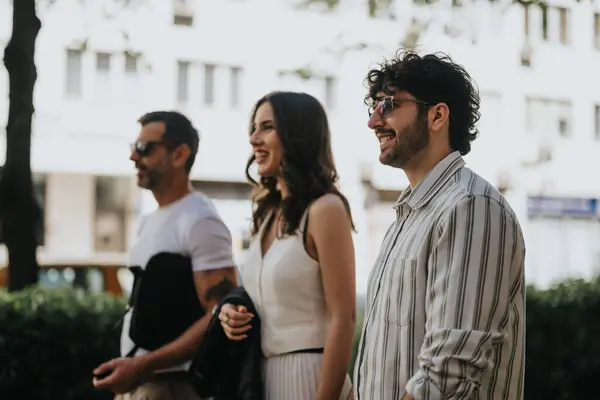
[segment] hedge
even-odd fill
[[[101,400],[114,398],[111,393],[94,389],[91,384],[91,371],[100,363],[118,355],[119,333],[115,328],[124,310],[124,300],[105,295],[84,294],[80,292],[33,289],[13,294],[0,292],[0,397],[4,400],[30,399],[43,400]],[[598,398],[595,379],[600,375],[600,278],[592,281],[571,280],[544,291],[529,288],[527,298],[527,327],[525,400],[567,400]],[[361,330],[357,327],[357,339]]]
[[[545,291],[528,288],[526,308],[527,317],[526,322],[526,362],[525,399],[568,400],[600,398],[596,380],[600,377],[600,277],[591,281],[577,280],[569,280]]]
[[[45,290],[37,288],[10,294],[0,291],[0,398],[7,400],[29,399],[34,400],[106,400],[115,398],[112,393],[95,389],[92,385],[92,370],[101,363],[119,355],[119,332],[115,325],[123,314],[125,305],[124,301],[107,295],[94,295],[72,290]]]

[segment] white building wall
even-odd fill
[[[88,258],[93,254],[94,248],[93,234],[94,230],[94,184],[93,177],[89,175],[69,174],[53,174],[48,176],[47,187],[46,244],[40,251],[50,255],[61,255],[61,258],[82,260]]]
[[[521,220],[528,243],[528,279],[544,283],[563,276],[564,269],[590,271],[593,255],[571,260],[586,266],[561,268],[559,242],[540,239],[540,224],[528,221],[526,197],[534,195],[600,198],[600,181],[590,173],[600,168],[600,141],[594,137],[593,104],[600,104],[600,51],[593,46],[593,12],[600,12],[598,4],[563,2],[570,10],[567,46],[559,43],[557,10],[550,6],[548,41],[541,38],[541,15],[537,8],[530,9],[529,38],[524,33],[524,12],[520,6],[506,7],[481,0],[453,13],[446,3],[425,10],[405,2],[396,2],[397,21],[368,19],[356,9],[365,2],[344,1],[341,11],[326,13],[295,10],[285,2],[266,0],[193,1],[194,27],[172,26],[171,1],[148,0],[147,6],[114,14],[119,17],[105,20],[93,9],[82,9],[78,0],[61,0],[48,9],[39,9],[44,24],[38,40],[36,58],[39,74],[35,95],[36,112],[32,150],[34,171],[51,174],[48,189],[47,244],[41,253],[83,256],[90,253],[92,200],[87,181],[92,174],[132,176],[128,145],[139,129],[135,121],[144,111],[177,108],[190,116],[201,132],[201,146],[193,174],[194,179],[243,181],[244,166],[250,151],[248,143],[248,119],[253,102],[270,90],[287,88],[311,92],[325,102],[323,81],[303,81],[280,77],[279,71],[299,68],[309,63],[317,74],[336,77],[335,107],[329,109],[335,153],[343,189],[351,201],[358,231],[356,238],[359,285],[365,280],[374,258],[372,238],[382,236],[363,209],[364,194],[358,179],[365,165],[371,168],[373,183],[380,188],[401,190],[408,184],[402,171],[378,165],[378,144],[366,126],[364,78],[367,70],[384,56],[391,57],[403,39],[412,17],[433,18],[432,26],[419,40],[422,51],[443,51],[465,66],[477,82],[482,94],[481,135],[466,158],[470,166],[496,185],[501,174],[507,177],[511,187],[507,195]],[[572,105],[571,137],[543,138],[527,131],[527,96],[571,101]],[[82,48],[82,96],[66,96],[66,48]],[[250,208],[224,203],[218,206],[232,231],[247,225]],[[190,61],[187,103],[178,102],[177,61]],[[11,23],[10,2],[0,0],[0,45],[6,45]],[[552,149],[553,161],[541,166],[524,168],[523,162],[533,160],[541,143]],[[206,64],[215,65],[214,104],[208,106],[204,100]],[[8,83],[4,69],[0,69],[0,123],[6,124]],[[238,107],[231,106],[230,67],[241,67]],[[95,52],[112,53],[110,74],[104,77],[96,71]],[[597,220],[588,220],[586,233],[593,235],[584,240],[582,228],[574,235],[580,243],[600,242]],[[125,50],[140,53],[137,78],[125,73]],[[575,232],[584,221],[558,226],[549,222],[542,232]],[[337,56],[323,48],[338,50],[355,43],[368,43],[367,48]],[[132,225],[140,212],[153,208],[147,193],[133,210]],[[532,50],[532,67],[520,66],[521,51],[527,42]],[[464,30],[457,38],[443,31],[446,25]],[[79,226],[64,228],[58,222],[73,219]],[[0,163],[4,156],[4,142],[0,140]],[[94,8],[109,3],[93,0]]]

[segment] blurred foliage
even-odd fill
[[[114,328],[124,313],[125,299],[73,290],[52,290],[35,288],[15,293],[0,292],[0,397],[4,400],[30,399],[43,400],[101,400],[114,398],[111,393],[96,390],[91,386],[92,370],[100,363],[119,355],[119,330]],[[527,288],[527,325],[525,399],[567,400],[596,398],[595,377],[600,375],[600,278],[591,281],[569,280],[546,290]],[[364,314],[358,312],[351,370],[352,372]]]
[[[388,9],[396,1],[411,1],[409,0],[368,0],[366,4],[369,17],[375,17],[377,13],[377,10]],[[331,11],[337,9],[340,4],[340,0],[299,0],[298,5],[297,3],[298,8],[305,8],[315,4],[321,4]],[[504,0],[505,3],[510,3],[521,4],[526,6],[535,5],[546,6],[546,0]],[[412,0],[415,4],[429,6],[433,6],[440,2],[440,0]],[[468,4],[468,0],[453,0],[451,4],[455,7],[462,7]],[[499,3],[499,0],[487,0],[493,3]],[[581,0],[577,0],[579,3]]]
[[[115,327],[124,313],[125,300],[107,295],[97,295],[74,290],[50,290],[37,288],[11,293],[0,291],[0,397],[4,400],[30,399],[41,400],[95,400],[112,399],[114,394],[94,389],[92,385],[92,370],[101,363],[119,355],[119,332]]]
[[[570,280],[559,284],[548,290],[543,291],[530,287],[527,294],[526,324],[527,325],[525,399],[552,399],[561,400],[598,398],[595,377],[600,376],[600,277],[590,281],[578,280]]]

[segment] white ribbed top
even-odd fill
[[[263,257],[261,249],[261,239],[267,224],[266,220],[250,245],[246,261],[241,269],[242,281],[258,312],[261,322],[262,349],[265,357],[270,357],[304,349],[324,348],[329,322],[319,264],[307,254],[303,244],[302,232],[300,230],[294,235],[275,239]],[[299,225],[303,230],[307,213],[304,214]]]

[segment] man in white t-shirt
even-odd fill
[[[237,285],[236,273],[232,254],[230,233],[218,214],[212,202],[205,196],[191,189],[189,174],[197,153],[199,141],[198,133],[186,117],[176,112],[159,111],[146,114],[138,120],[142,126],[138,139],[132,146],[131,158],[137,169],[138,186],[151,190],[160,208],[143,218],[136,240],[130,251],[130,265],[144,267],[152,256],[162,252],[180,254],[191,258],[195,286],[198,298],[207,314],[174,341],[154,351],[136,350],[132,357],[127,357],[135,348],[129,334],[132,311],[125,316],[121,337],[121,358],[111,360],[101,365],[94,371],[94,375],[103,377],[94,379],[94,385],[98,388],[107,389],[119,394],[121,399],[174,400],[198,399],[193,390],[186,380],[186,373],[191,359],[202,340],[211,317],[211,312],[225,294]]]

